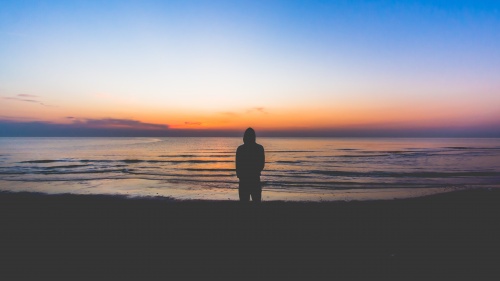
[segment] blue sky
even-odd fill
[[[500,5],[499,1],[1,1],[0,6],[0,117],[4,122],[40,122],[59,124],[96,124],[91,120],[134,120],[125,124],[157,124],[179,129],[208,130],[231,130],[252,125],[263,130],[329,131],[350,128],[370,129],[377,128],[414,128],[419,131],[445,129],[498,128],[500,100]]]

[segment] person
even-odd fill
[[[261,202],[262,186],[261,188],[260,176],[265,164],[265,154],[263,146],[257,143],[256,142],[256,136],[255,131],[251,128],[247,128],[242,139],[244,143],[237,148],[236,155],[236,173],[239,180],[239,197],[241,202],[248,202],[251,196],[253,202]]]

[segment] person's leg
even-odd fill
[[[240,179],[239,184],[239,197],[241,202],[249,202],[250,198],[250,192],[248,182],[244,181]]]
[[[261,202],[262,187],[261,186],[260,178],[256,178],[252,183],[252,189],[251,193],[252,201],[255,202]]]

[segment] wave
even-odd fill
[[[43,170],[15,171],[0,171],[1,176],[2,175],[28,175],[33,174],[54,175],[60,175],[67,174],[65,175],[74,174],[100,174],[104,173],[123,172],[125,171],[122,169],[96,169],[94,170],[88,170],[59,171]]]
[[[455,146],[452,146],[448,147],[443,147],[447,149],[458,150],[500,150],[500,147],[473,147]]]
[[[205,157],[211,157],[220,158],[218,157],[225,158],[230,157],[229,155],[219,154],[209,154],[205,155],[201,154],[182,154],[178,155],[161,155],[157,157],[166,158],[186,158]]]
[[[229,160],[202,160],[196,159],[198,160],[147,160],[143,162],[152,163],[231,163],[235,161]]]
[[[219,169],[221,168],[215,169],[211,169],[195,168],[186,168],[182,170],[193,171],[200,171],[217,172],[234,172],[237,170],[233,169]]]
[[[176,178],[180,179],[181,178],[190,178],[190,180],[198,178],[203,178],[210,177],[208,178],[217,177],[222,178],[233,177],[233,174],[214,174],[216,173],[211,174],[195,173],[197,174],[191,173],[161,173],[147,172],[143,172],[127,171],[128,174],[133,175],[154,176],[159,176],[165,178]]]
[[[327,175],[330,176],[353,177],[392,177],[396,178],[405,177],[430,178],[438,178],[461,177],[495,177],[500,176],[500,172],[406,172],[408,173],[402,172],[398,173],[392,172],[379,171],[367,172],[358,172],[336,171],[332,171],[312,170],[308,173]]]
[[[127,163],[139,163],[144,162],[144,160],[132,159],[124,159],[126,160],[121,160],[122,162]]]
[[[46,169],[68,169],[84,167],[88,167],[88,165],[84,164],[80,165],[65,165],[57,166],[43,167]]]
[[[223,155],[219,154],[215,155],[209,155],[191,154],[187,154],[183,155],[161,155],[157,157],[168,158],[188,158],[205,157],[209,157],[222,158],[226,158],[230,156],[228,155]]]
[[[18,163],[49,163],[62,162],[66,162],[62,160],[30,160],[28,161],[22,161]]]
[[[18,167],[0,168],[0,174],[5,175],[48,174],[46,175],[67,174],[91,174],[114,173],[121,173],[133,175],[147,175],[171,177],[215,177],[234,176],[235,168],[188,168],[169,170],[161,173],[162,169],[144,170],[148,168],[140,167],[136,169],[117,167],[114,166],[106,168],[96,166],[84,165],[65,165],[63,166],[41,167]],[[426,171],[404,172],[372,171],[365,172],[347,171],[307,170],[297,171],[272,169],[264,171],[263,176],[267,178],[286,178],[295,179],[296,182],[307,183],[306,179],[315,179],[315,182],[324,182],[326,178],[318,178],[314,175],[321,175],[331,177],[354,178],[369,178],[375,180],[378,178],[417,178],[421,179],[430,178],[438,179],[461,178],[476,178],[479,180],[489,178],[500,178],[500,172],[494,171],[475,171],[441,172]],[[197,172],[210,172],[208,173],[195,173]],[[181,171],[177,174],[173,171]]]
[[[17,163],[45,164],[49,163],[66,162],[70,162],[93,163],[115,163],[119,162],[128,164],[143,163],[224,163],[235,162],[231,160],[204,160],[200,159],[186,160],[153,160],[131,159],[112,160],[102,159],[84,159],[80,160],[70,159],[66,159],[64,160],[36,160],[22,161]]]
[[[341,158],[356,158],[373,157],[380,157],[389,156],[389,154],[370,154],[366,155],[343,155],[327,156],[328,157],[332,158],[336,157]]]
[[[269,150],[265,152],[268,153],[309,153],[320,152],[322,151],[305,150]]]

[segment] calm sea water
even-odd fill
[[[370,199],[415,196],[461,188],[500,187],[500,139],[417,139],[347,138],[257,138],[266,150],[266,165],[262,177],[265,200],[324,200],[347,199]],[[126,194],[130,195],[169,196],[177,198],[222,199],[237,200],[237,181],[234,162],[236,147],[242,143],[241,138],[0,138],[0,190],[29,191],[56,193]]]

